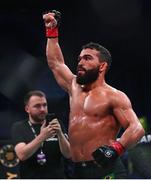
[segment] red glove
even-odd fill
[[[92,155],[94,159],[99,165],[103,166],[107,166],[113,163],[118,157],[124,153],[125,149],[120,142],[116,141],[114,142],[109,146],[105,145],[104,145],[95,150],[92,154]]]
[[[115,149],[119,156],[123,154],[125,150],[125,149],[121,143],[117,141],[114,142],[110,145]]]
[[[56,15],[54,17],[57,22],[57,25],[56,26],[51,28],[52,27],[46,27],[46,37],[49,38],[57,38],[58,36],[58,26],[60,25],[61,13],[58,11],[54,10],[50,11]]]
[[[58,27],[53,28],[52,29],[50,28],[46,28],[46,37],[49,38],[57,38],[58,36]]]

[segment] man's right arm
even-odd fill
[[[33,155],[40,147],[43,141],[44,141],[42,137],[40,136],[42,135],[38,135],[34,140],[27,144],[25,142],[21,142],[16,145],[15,147],[15,151],[18,157],[21,161],[23,161],[27,159]]]
[[[45,140],[46,139],[51,137],[55,135],[56,133],[52,128],[50,125],[46,126],[45,127],[46,121],[41,127],[41,129],[40,134],[35,137],[32,141],[28,143],[24,142],[24,138],[23,140],[22,135],[23,132],[21,130],[23,129],[19,126],[21,125],[14,125],[12,128],[12,138],[15,144],[15,151],[18,157],[21,161],[23,161],[27,159],[33,155],[42,145],[42,144]],[[16,135],[18,139],[16,142]]]
[[[58,41],[58,33],[54,35],[54,31],[52,34],[53,37],[51,37],[51,33],[50,32],[57,29],[58,32],[58,28],[55,22],[56,22],[55,17],[54,19],[55,15],[54,13],[47,13],[49,14],[45,14],[43,17],[45,23],[46,29],[47,43],[46,52],[47,60],[48,64],[54,75],[56,80],[61,87],[67,91],[70,92],[72,80],[74,76],[70,69],[65,65],[64,58],[60,47]],[[49,24],[53,24],[54,26],[49,27]]]

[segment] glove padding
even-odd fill
[[[60,24],[61,20],[61,13],[60,12],[56,10],[52,10],[51,12],[55,14],[54,18],[56,19],[57,23],[57,28]]]
[[[119,143],[121,142],[117,142],[117,141],[113,143],[112,144],[111,146],[107,146],[107,145],[102,146],[93,152],[92,155],[94,159],[99,165],[103,166],[107,166],[113,163],[114,163],[114,162],[118,157],[119,156],[124,153],[124,149],[125,150],[123,146]]]
[[[54,13],[55,14],[54,17],[57,22],[57,26],[55,27],[59,27],[61,20],[61,13],[59,11],[55,10],[49,10],[51,11],[47,11],[43,12],[43,15],[50,13]]]

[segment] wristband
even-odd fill
[[[118,155],[122,155],[124,153],[125,149],[122,144],[118,141],[113,142],[111,145],[114,149],[115,149],[118,154]]]
[[[46,28],[46,37],[49,38],[57,38],[58,36],[58,27],[53,28],[52,29],[50,28]]]

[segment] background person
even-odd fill
[[[65,134],[63,126],[59,120],[55,118],[46,125],[46,116],[48,113],[46,96],[43,92],[35,90],[37,91],[30,91],[25,97],[25,110],[28,114],[28,118],[27,120],[14,123],[12,130],[12,138],[15,145],[15,150],[17,155],[20,160],[20,178],[27,179],[33,179],[60,178],[65,178],[64,172],[63,161],[62,157],[70,158],[70,146]]]

